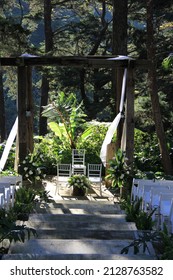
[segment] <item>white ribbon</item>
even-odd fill
[[[3,170],[9,154],[11,148],[17,134],[18,124],[18,117],[17,117],[13,126],[10,133],[5,146],[2,156],[0,160],[0,171],[2,171]]]
[[[100,157],[104,166],[106,166],[106,161],[107,149],[107,145],[110,144],[114,134],[117,128],[122,116],[123,106],[124,108],[125,92],[126,87],[127,73],[127,68],[125,68],[124,71],[123,79],[122,83],[121,98],[119,108],[119,112],[118,114],[113,121],[109,127],[104,140],[101,148]]]

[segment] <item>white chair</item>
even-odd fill
[[[170,234],[173,234],[173,199],[172,199],[170,212],[169,215],[169,230]]]
[[[173,196],[173,192],[170,192],[166,193],[161,193],[160,195],[159,202],[159,206],[160,222],[160,227],[162,231],[163,229],[163,225],[165,221],[166,224],[166,221],[167,223],[169,218],[172,205]]]
[[[0,191],[0,208],[3,208],[4,206],[4,193],[1,193]]]
[[[164,186],[165,185],[171,187],[173,187],[173,181],[171,180],[158,180],[159,185],[163,185]]]
[[[161,193],[170,193],[171,195],[172,191],[168,186],[157,186],[156,188],[152,188],[151,192],[151,196],[150,205],[151,210],[157,209],[154,213],[152,218],[154,219],[152,220],[156,220],[156,217],[160,215],[160,211],[159,207],[160,201],[160,197]]]
[[[72,152],[72,174],[82,174],[86,175],[86,171],[85,158],[85,150],[83,149],[73,149]]]
[[[9,209],[9,207],[11,203],[11,184],[9,183],[0,183],[0,193],[3,194],[3,207],[7,209]]]
[[[142,210],[146,212],[149,210],[150,210],[151,193],[153,186],[154,185],[145,185],[143,186],[142,199]]]
[[[57,164],[57,179],[56,186],[55,195],[57,192],[57,190],[59,195],[59,186],[62,185],[66,185],[68,184],[68,180],[72,173],[71,164]]]
[[[154,180],[146,179],[138,179],[134,178],[132,184],[131,197],[131,201],[133,201],[140,198],[142,194],[143,190],[143,186],[146,185],[156,184],[155,183],[155,181]]]
[[[88,178],[90,182],[94,183],[99,184],[100,190],[100,195],[102,195],[101,182],[102,184],[102,164],[88,164],[88,169],[87,167],[88,173]]]
[[[22,184],[22,176],[20,175],[16,176],[10,175],[12,176],[0,176],[0,183],[9,183],[13,185]]]

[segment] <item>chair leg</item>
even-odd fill
[[[56,183],[55,196],[57,192],[59,196],[59,186],[57,181]]]

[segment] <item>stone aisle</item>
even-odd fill
[[[120,209],[118,202],[116,202],[110,192],[103,186],[102,191],[102,197],[100,197],[98,187],[94,186],[92,191],[85,197],[78,198],[70,196],[70,189],[61,185],[60,194],[55,194],[55,190],[56,186],[54,181],[47,181],[46,187],[53,199],[51,203],[42,205],[35,214],[30,215],[27,225],[36,229],[38,234],[38,238],[32,238],[24,243],[18,243],[12,244],[8,255],[4,255],[3,259],[59,259],[63,260],[70,259],[70,260],[85,259],[91,260],[102,259],[129,259],[133,260],[138,259],[153,259],[153,255],[143,254],[134,255],[132,250],[126,255],[120,253],[122,249],[133,241],[136,229],[133,223],[126,223],[125,216]]]

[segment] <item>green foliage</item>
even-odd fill
[[[15,194],[15,200],[14,205],[12,209],[16,215],[18,220],[28,220],[29,214],[33,211],[35,202],[34,204],[36,194],[37,193],[32,190],[34,189],[23,187],[22,187],[18,189]]]
[[[79,138],[78,136],[77,148],[81,149],[85,149],[86,153],[86,163],[101,163],[100,154],[101,147],[105,137],[107,129],[106,125],[101,123],[95,122],[87,124],[89,125],[89,133],[86,138],[86,136],[85,134],[88,130],[86,129],[82,134]]]
[[[170,55],[163,60],[162,65],[165,70],[169,70],[169,69],[173,68],[173,54],[171,53]]]
[[[122,199],[120,202],[121,208],[125,211],[126,217],[126,221],[131,222],[136,222],[138,216],[140,211],[142,200],[142,199],[137,200],[133,202],[131,200],[130,196],[126,196],[128,197],[126,199]]]
[[[131,247],[133,247],[134,251],[134,254],[138,254],[141,250],[142,247],[142,253],[145,253],[148,248],[148,251],[150,251],[148,244],[151,242],[159,241],[158,240],[158,232],[148,231],[139,231],[138,234],[138,238],[137,238],[133,241],[127,246],[125,247],[121,250],[121,254],[125,253],[126,255]]]
[[[16,217],[14,213],[14,208],[13,210],[11,209],[8,211],[2,208],[0,210],[0,241],[1,245],[0,250],[1,253],[4,253],[3,241],[6,240],[8,240],[10,244],[12,241],[17,242],[17,241],[21,242],[25,242],[26,239],[30,239],[31,235],[36,236],[36,232],[35,229],[28,227],[25,225],[17,225],[16,222]]]
[[[41,201],[48,202],[49,202],[51,197],[50,197],[48,192],[43,189],[33,189],[32,187],[28,187],[22,186],[15,192],[15,200],[14,205],[10,210],[11,215],[15,217],[16,219],[21,220],[23,221],[28,220],[29,214],[33,212],[37,204],[37,202],[43,202]]]
[[[130,196],[127,196],[127,198],[123,200],[121,200],[120,204],[122,209],[125,211],[126,217],[126,221],[130,222],[134,222],[138,230],[152,230],[154,223],[152,219],[152,216],[155,211],[155,209],[150,212],[145,212],[141,210],[142,200],[142,198],[134,201],[131,201],[131,200]]]
[[[27,180],[35,185],[45,177],[45,172],[44,159],[41,151],[39,150],[36,151],[38,152],[33,152],[32,154],[28,154],[21,164],[19,168],[20,168],[20,172],[23,177],[23,179]]]
[[[155,211],[155,208],[153,211],[149,212],[139,211],[138,215],[137,216],[136,222],[136,226],[138,230],[152,230],[155,223],[152,219],[152,216]]]
[[[162,164],[161,166],[161,161],[159,147],[157,138],[155,134],[141,131],[142,130],[135,129],[135,136],[134,143],[135,141],[134,156],[134,168],[136,173],[139,170],[144,173],[152,172],[155,173],[160,171],[161,172],[163,171]]]
[[[81,102],[78,106],[76,97],[73,93],[67,96],[64,92],[59,92],[58,94],[50,104],[46,106],[44,106],[43,116],[48,118],[49,124],[52,131],[56,133],[56,137],[57,135],[63,144],[64,143],[66,146],[68,142],[71,148],[75,148],[76,146],[76,139],[84,122],[84,117],[86,117],[81,108],[82,104]]]
[[[114,188],[118,187],[121,188],[123,187],[125,182],[130,178],[131,167],[127,164],[128,159],[125,157],[125,153],[120,149],[115,153],[115,157],[111,160],[109,162],[109,167],[107,171],[108,175],[107,174],[106,179],[111,180],[112,184],[113,189]]]
[[[14,172],[14,168],[15,156],[16,148],[14,144],[13,143],[11,150],[10,150],[8,158],[6,163],[4,169],[4,172],[14,173],[12,172]],[[0,159],[2,155],[5,147],[6,141],[5,142],[0,144]],[[7,171],[5,171],[5,170],[9,170]]]
[[[173,234],[169,234],[169,233],[165,224],[164,223],[164,227],[163,230],[159,232],[160,241],[158,245],[160,252],[161,256],[159,257],[164,260],[173,260]]]
[[[127,254],[130,248],[133,247],[134,249],[134,254],[136,254],[140,252],[141,246],[142,248],[142,252],[145,253],[147,249],[150,251],[148,244],[152,244],[155,251],[155,254],[158,259],[163,260],[173,260],[173,235],[168,233],[167,227],[164,224],[164,227],[162,231],[151,231],[153,230],[145,231],[140,231],[138,232],[138,236],[135,240],[131,242],[131,244],[123,248],[121,251],[122,255],[123,253]]]

